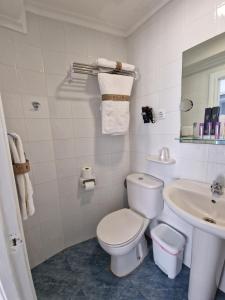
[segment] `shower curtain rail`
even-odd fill
[[[135,81],[137,79],[138,75],[137,71],[133,71],[119,70],[111,68],[105,67],[100,67],[96,65],[92,65],[88,64],[74,62],[71,66],[67,77],[69,81],[73,81],[74,77],[73,74],[77,73],[82,74],[90,75],[93,76],[97,76],[98,73],[103,73],[116,74],[126,76],[130,76],[134,77]]]

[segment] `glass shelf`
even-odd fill
[[[225,145],[225,139],[205,139],[195,138],[191,136],[189,137],[184,137],[176,138],[176,140],[178,140],[182,143],[187,143],[204,144],[208,144],[221,145]]]

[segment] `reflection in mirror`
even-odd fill
[[[220,108],[220,114],[225,115],[225,78],[221,78],[219,81],[219,98],[218,100]]]
[[[181,114],[181,138],[200,140],[225,140],[225,34],[222,34],[211,39],[188,50],[183,53],[182,86],[182,94],[180,106]],[[203,128],[203,133],[199,128]]]

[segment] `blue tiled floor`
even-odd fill
[[[100,247],[96,239],[92,239],[69,248],[56,255],[32,270],[33,279],[36,289],[38,300],[119,300],[186,300],[187,296],[189,276],[189,269],[184,266],[182,271],[175,280],[171,280],[164,274],[160,271],[153,261],[152,250],[141,265],[129,276],[120,279],[114,276],[109,269],[110,258]],[[225,300],[225,294],[218,292],[216,300]]]

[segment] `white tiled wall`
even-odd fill
[[[135,159],[133,161],[133,169],[140,169],[143,171],[149,171],[155,166],[145,160],[145,155],[149,153],[157,153],[161,146],[169,146],[171,150],[171,154],[177,159],[177,163],[170,172],[171,177],[177,177],[184,176],[190,178],[194,178],[205,181],[209,181],[217,175],[218,171],[214,172],[211,164],[224,164],[224,174],[225,172],[225,148],[222,146],[216,146],[181,144],[173,139],[179,136],[180,126],[180,118],[179,107],[181,92],[182,52],[187,49],[212,37],[225,31],[225,16],[220,17],[216,14],[217,8],[224,1],[214,0],[195,1],[191,0],[173,0],[155,15],[136,32],[127,39],[128,49],[128,60],[135,64],[139,69],[141,75],[140,79],[136,84],[133,98],[131,106],[132,110],[131,149]],[[150,105],[156,110],[161,108],[166,110],[166,118],[154,124],[144,124],[140,114],[142,105]],[[165,168],[156,167],[158,174],[164,176]],[[202,168],[196,167],[198,163]],[[211,162],[212,157],[215,161]],[[195,27],[193,24],[199,24]]]
[[[173,0],[161,10],[134,34],[128,38],[128,60],[138,67],[141,75],[141,79],[137,82],[132,103],[132,128],[131,133],[132,169],[146,172],[162,178],[167,182],[175,177],[183,177],[210,182],[220,174],[225,175],[225,146],[181,144],[173,139],[179,136],[180,126],[180,118],[179,107],[181,90],[182,51],[186,50],[191,47],[225,31],[225,16],[218,17],[217,12],[217,7],[225,2],[221,0],[205,0],[201,1],[191,0]],[[187,235],[187,246],[185,258],[186,263],[190,265],[192,227],[178,218],[170,211],[166,209],[161,218],[176,227]],[[162,146],[168,146],[177,162],[175,166],[161,166],[144,160],[148,153],[157,153]],[[141,117],[141,108],[144,104],[151,106],[156,110],[163,107],[166,111],[166,119],[154,124],[143,124]]]
[[[99,56],[126,61],[126,47],[124,39],[76,26],[28,14],[28,34],[26,35],[0,28],[0,89],[2,93],[8,131],[18,132],[22,137],[27,155],[30,159],[32,172],[31,177],[34,188],[34,196],[36,211],[35,215],[24,222],[25,233],[28,247],[31,266],[35,266],[47,258],[64,248],[94,236],[97,224],[104,214],[124,206],[124,194],[123,181],[129,170],[129,137],[102,137],[100,129],[100,97],[96,78],[89,78],[78,76],[78,80],[70,85],[63,83],[71,61],[85,62],[92,62]],[[94,168],[97,178],[97,186],[94,192],[83,192],[79,185],[80,168],[87,164]],[[38,112],[33,111],[31,101],[37,101],[41,104]]]

